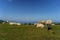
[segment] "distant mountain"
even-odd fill
[[[8,22],[13,22],[24,23],[35,23],[39,21],[15,21],[11,20]]]

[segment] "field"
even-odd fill
[[[48,29],[46,27],[44,28],[43,29],[34,27],[34,25],[19,25],[21,26],[14,25],[2,24],[0,24],[0,40],[60,40],[60,25],[56,25],[52,26],[54,28],[52,29],[55,33],[54,34],[46,30]]]

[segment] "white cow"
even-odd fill
[[[16,23],[18,25],[22,25],[20,23]]]
[[[56,24],[51,24],[53,26]]]
[[[46,19],[45,24],[52,24],[52,20],[47,20]]]
[[[17,24],[14,22],[9,22],[10,26],[11,25]]]
[[[8,23],[11,25],[22,25],[20,23],[10,22]]]
[[[44,25],[40,23],[38,23],[37,22],[36,27],[44,28]]]

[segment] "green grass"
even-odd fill
[[[19,26],[15,25],[1,24],[0,25],[0,40],[60,40],[60,25],[57,25],[53,26],[53,30],[55,33],[56,34],[50,33],[52,32],[47,31],[46,27],[44,28],[43,29],[34,27],[34,25],[23,25]]]

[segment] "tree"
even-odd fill
[[[28,25],[31,25],[31,23],[28,23]]]
[[[27,25],[27,23],[24,23],[24,25]]]
[[[1,20],[0,19],[0,23],[3,23],[5,21]]]

